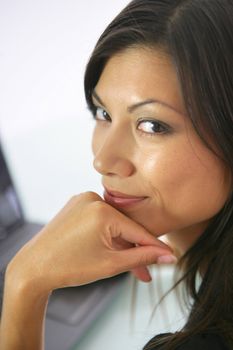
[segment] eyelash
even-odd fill
[[[137,124],[137,129],[140,133],[144,135],[144,136],[151,137],[159,135],[165,135],[172,132],[170,131],[172,131],[170,126],[165,123],[162,122],[154,119],[142,119],[142,118],[138,120]],[[111,119],[108,113],[103,108],[98,106],[92,105],[90,109],[94,119],[97,122],[111,122]],[[144,123],[150,123],[157,127],[162,128],[162,131],[156,132],[147,132],[140,129],[138,129],[139,126]],[[104,119],[98,119],[97,114],[98,110],[103,111],[101,112],[106,113],[106,116],[105,117],[103,116]]]

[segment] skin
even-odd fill
[[[0,333],[0,350],[40,350],[44,348],[44,321],[48,299],[52,291],[58,288],[82,285],[100,279],[107,278],[125,271],[134,270],[139,277],[146,281],[150,279],[143,266],[157,263],[164,255],[166,259],[171,255],[171,249],[147,232],[144,228],[103,201],[100,196],[92,192],[86,192],[72,198],[50,223],[43,229],[17,253],[8,266],[6,271]]]
[[[80,285],[118,274],[122,272],[132,270],[137,277],[145,281],[150,280],[146,266],[151,264],[174,261],[171,249],[157,238],[166,234],[173,245],[183,252],[202,231],[209,221],[222,207],[229,191],[226,172],[222,163],[202,143],[194,131],[185,112],[174,68],[167,57],[158,52],[145,49],[131,49],[111,58],[105,68],[95,89],[102,102],[96,96],[94,102],[99,107],[96,116],[98,120],[93,137],[94,167],[103,175],[103,184],[110,189],[130,195],[148,197],[141,202],[129,208],[115,208],[107,203],[97,193],[87,192],[73,197],[48,225],[44,228],[20,250],[8,265],[6,275],[0,333],[0,350],[43,350],[44,321],[48,299],[52,291],[57,288]],[[151,121],[154,117],[169,125],[169,133],[160,127],[155,135],[151,133]],[[131,106],[149,99],[163,101],[163,103],[151,103],[136,109]],[[103,112],[103,107],[108,113]]]
[[[97,171],[102,174],[102,183],[109,189],[137,196],[144,196],[149,197],[137,206],[130,208],[119,208],[123,213],[142,225],[150,232],[157,237],[166,235],[178,255],[182,255],[203,231],[211,219],[224,205],[230,190],[227,172],[222,161],[218,158],[205,146],[196,133],[186,112],[175,70],[169,58],[161,52],[144,48],[132,48],[114,56],[108,61],[96,86],[92,102],[98,107],[96,115],[96,125],[93,138],[94,165]],[[169,130],[165,129],[152,124],[154,120],[158,120],[169,125]],[[159,102],[148,103],[132,110],[131,106],[152,99]],[[146,124],[147,119],[152,121]]]

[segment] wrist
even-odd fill
[[[4,293],[2,314],[1,321],[1,326],[0,345],[1,349],[13,350],[15,349],[32,350],[30,349],[41,350],[43,347],[43,343],[44,323],[48,299],[50,294],[45,288],[41,288],[38,283],[38,280],[34,278],[29,278],[28,274],[22,271],[22,265],[18,269],[14,262],[11,262],[7,268],[5,278]]]
[[[20,264],[17,260],[13,259],[8,265],[6,270],[5,277],[5,293],[13,295],[17,295],[19,296],[24,295],[25,298],[34,299],[48,299],[51,293],[51,291],[36,272],[35,273],[31,272],[31,268],[29,269],[22,266]]]

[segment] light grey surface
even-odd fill
[[[104,280],[93,284],[60,290],[54,292],[49,303],[46,322],[45,341],[45,350],[67,350],[80,339],[88,330],[94,321],[95,322],[108,308],[110,303],[117,295],[126,276],[120,276],[118,278]]]
[[[93,325],[79,344],[71,350],[101,350],[106,349],[117,350],[121,349],[134,350],[141,350],[147,341],[157,334],[171,331],[175,331],[181,328],[185,321],[185,317],[178,302],[177,297],[175,292],[170,293],[165,300],[153,315],[151,323],[149,323],[150,318],[155,305],[161,295],[171,287],[173,282],[173,267],[160,267],[160,269],[153,269],[152,273],[153,277],[153,283],[147,284],[139,282],[136,289],[137,293],[136,300],[133,310],[131,306],[134,286],[133,280],[131,277],[126,280],[122,289],[112,304],[100,318]]]

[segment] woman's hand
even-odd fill
[[[9,269],[18,280],[32,281],[34,287],[46,293],[58,288],[85,284],[100,279],[109,277],[132,269],[137,277],[145,280],[150,280],[145,266],[157,262],[158,257],[171,255],[170,248],[154,237],[142,227],[102,200],[100,196],[92,192],[87,192],[73,197],[51,222],[19,251],[10,264]]]
[[[106,203],[96,193],[88,192],[72,198],[56,217],[19,251],[9,264],[6,273],[0,335],[0,350],[43,350],[44,319],[48,298],[52,290],[63,287],[82,285],[100,279],[112,276],[131,269],[138,278],[149,281],[149,276],[146,266],[157,262],[158,258],[165,255],[166,259],[171,253],[170,248],[155,238],[142,227]]]

